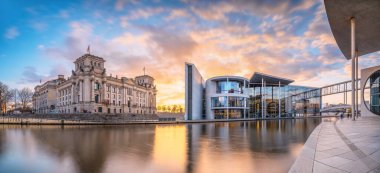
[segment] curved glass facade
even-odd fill
[[[230,107],[245,107],[244,101],[245,103],[245,99],[244,97],[230,96],[229,97],[225,96],[222,96],[218,97],[212,97],[211,100],[211,107]],[[228,105],[227,102],[227,97],[228,99]]]
[[[229,109],[229,119],[233,119],[244,118],[244,110],[242,109]]]
[[[217,109],[215,110],[214,111],[214,118],[217,119],[227,119],[228,116],[227,109]]]
[[[247,88],[246,92],[250,95],[247,101],[247,105],[249,108],[248,118],[253,118],[278,117],[279,115],[283,117],[292,116],[296,114],[303,114],[305,115],[310,114],[314,114],[319,112],[320,102],[320,98],[312,98],[305,100],[297,100],[297,98],[291,96],[293,95],[314,89],[312,88],[300,86],[292,86],[288,85],[279,87],[274,85],[272,86],[266,86],[264,87],[258,86]]]
[[[244,97],[242,97],[230,96],[229,98],[228,96],[229,107],[245,107],[244,100],[245,100]]]
[[[211,100],[211,107],[227,107],[227,96],[223,96],[219,97],[212,97]]]
[[[217,93],[238,93],[242,94],[243,92],[244,83],[239,81],[218,81],[217,84]]]
[[[214,118],[217,119],[235,119],[244,118],[244,109],[217,109],[213,110],[214,112]]]
[[[364,92],[364,99],[366,107],[372,112],[377,115],[380,115],[380,88],[379,90],[380,82],[380,71],[376,71],[375,73],[371,74],[371,75],[366,82]]]

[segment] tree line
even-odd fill
[[[0,81],[0,113],[4,114],[10,112],[8,111],[14,112],[12,111],[18,110],[21,112],[31,112],[32,108],[31,107],[33,92],[31,89],[26,87],[21,89],[11,88],[10,88],[5,84]],[[8,106],[12,104],[13,102],[12,108],[8,110]]]
[[[172,105],[161,105],[157,106],[157,110],[158,112],[171,113],[184,113],[184,106],[179,104],[174,104]]]

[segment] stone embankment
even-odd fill
[[[11,124],[34,125],[113,125],[136,124],[167,124],[190,123],[207,123],[226,122],[247,121],[270,120],[280,120],[277,118],[255,118],[223,119],[201,120],[185,120],[177,116],[146,115],[136,114],[138,115],[130,114],[92,114],[88,113],[86,114],[20,114],[12,115],[0,116],[0,124]],[[309,117],[284,117],[279,119],[292,119],[317,118],[332,117],[330,116],[313,116]]]
[[[158,122],[159,118],[157,115],[127,114],[92,114],[86,114],[18,114],[12,115],[0,116],[0,124],[59,124],[73,125],[77,124],[113,124],[136,123],[145,123]]]

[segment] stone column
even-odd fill
[[[71,86],[71,102],[73,105],[74,101],[74,97],[75,97],[74,93],[74,89],[75,83],[72,83]]]
[[[83,81],[79,80],[79,94],[78,92],[79,95],[78,102],[83,101],[83,95],[82,92],[83,94],[82,89],[83,91],[82,86],[82,82]]]

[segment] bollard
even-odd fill
[[[61,125],[64,125],[64,120],[62,118],[61,123]]]

